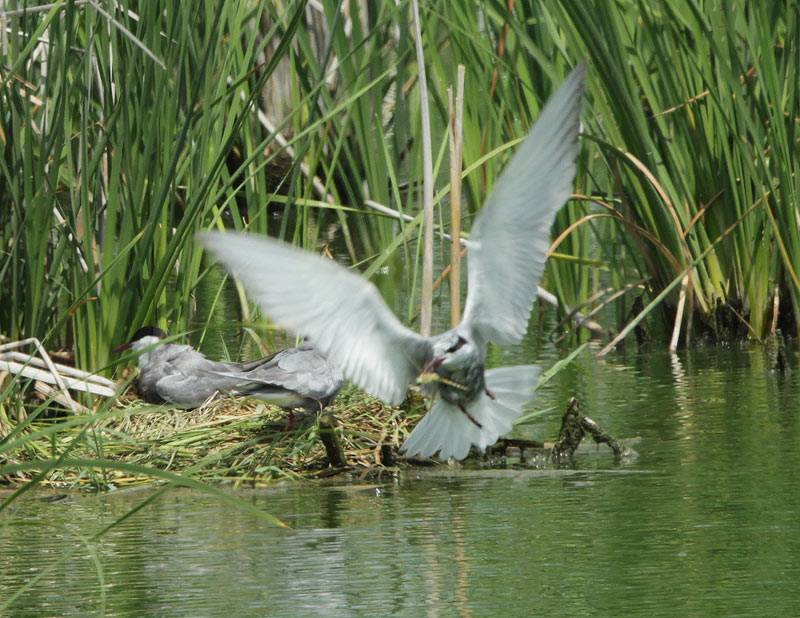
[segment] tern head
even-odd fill
[[[432,347],[432,357],[423,372],[437,371],[441,369],[450,369],[459,368],[473,361],[476,357],[480,358],[480,353],[473,342],[458,332],[449,331],[434,340]]]
[[[130,341],[126,342],[114,350],[118,353],[128,349],[138,351],[156,344],[167,335],[166,333],[158,327],[150,326],[145,326],[136,331]]]

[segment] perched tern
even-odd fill
[[[117,352],[130,348],[140,353],[138,363],[140,368],[139,393],[147,401],[153,403],[169,403],[183,407],[196,407],[216,393],[232,396],[250,396],[265,400],[284,409],[302,408],[312,411],[319,411],[330,403],[337,393],[342,381],[342,372],[331,366],[311,342],[305,341],[300,346],[283,350],[267,357],[244,363],[211,361],[189,345],[161,343],[166,334],[157,327],[148,326],[138,330],[129,342],[117,347]]]

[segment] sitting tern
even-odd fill
[[[197,235],[202,245],[244,284],[245,289],[275,323],[313,340],[325,356],[359,387],[390,404],[398,404],[404,399],[409,383],[417,379],[440,396],[400,449],[410,456],[464,459],[473,444],[482,450],[508,431],[531,397],[538,371],[533,365],[484,370],[487,343],[510,345],[519,343],[525,334],[550,243],[550,230],[556,214],[570,196],[578,151],[579,116],[582,104],[584,63],[574,69],[542,111],[532,129],[506,167],[473,224],[468,246],[468,291],[462,323],[438,336],[424,337],[403,326],[387,307],[376,288],[362,277],[325,258],[266,237],[228,232],[208,232]]]
[[[290,411],[294,408],[303,408],[310,411],[319,411],[331,402],[339,390],[342,380],[342,372],[331,366],[311,342],[305,341],[300,346],[283,350],[267,357],[244,363],[211,361],[189,345],[160,343],[165,336],[164,330],[149,325],[138,330],[129,342],[117,347],[117,353],[129,348],[141,353],[138,362],[140,368],[139,393],[147,401],[153,403],[169,403],[183,407],[196,407],[216,393],[233,396],[250,396],[265,400]]]

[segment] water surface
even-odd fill
[[[272,513],[295,529],[288,533],[202,493],[172,490],[93,543],[86,539],[146,498],[153,489],[68,497],[61,500],[29,499],[15,510],[0,529],[0,595],[8,594],[71,552],[13,606],[7,616],[577,616],[797,616],[800,572],[800,468],[799,369],[786,378],[765,373],[759,349],[708,349],[673,356],[657,353],[616,356],[602,362],[584,355],[581,368],[564,372],[538,396],[537,406],[562,405],[575,394],[583,410],[619,438],[637,438],[638,458],[615,463],[609,451],[590,449],[565,468],[413,470],[369,484],[354,478],[345,487],[306,482],[237,491],[239,496]],[[523,429],[522,436],[552,440],[559,426],[557,413]]]

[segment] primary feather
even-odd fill
[[[285,408],[304,408],[310,411],[319,411],[331,403],[338,392],[342,381],[342,373],[322,356],[311,342],[305,341],[297,347],[285,349],[269,357],[252,369],[244,370],[220,370],[212,372],[215,377],[230,380],[227,390],[229,394],[255,397],[266,400]]]
[[[502,173],[474,222],[468,247],[468,293],[463,320],[485,342],[490,341],[499,345],[519,344],[525,333],[550,244],[550,231],[556,214],[570,196],[576,168],[575,161],[579,147],[577,139],[585,69],[582,63],[569,76],[541,112],[533,128]]]
[[[399,404],[405,397],[408,384],[422,369],[430,357],[430,345],[427,339],[402,326],[386,305],[373,285],[363,278],[346,270],[331,260],[298,249],[270,238],[245,235],[204,233],[197,236],[200,241],[223,265],[235,274],[262,309],[275,323],[312,340],[325,357],[349,379],[367,392],[391,404]]]

